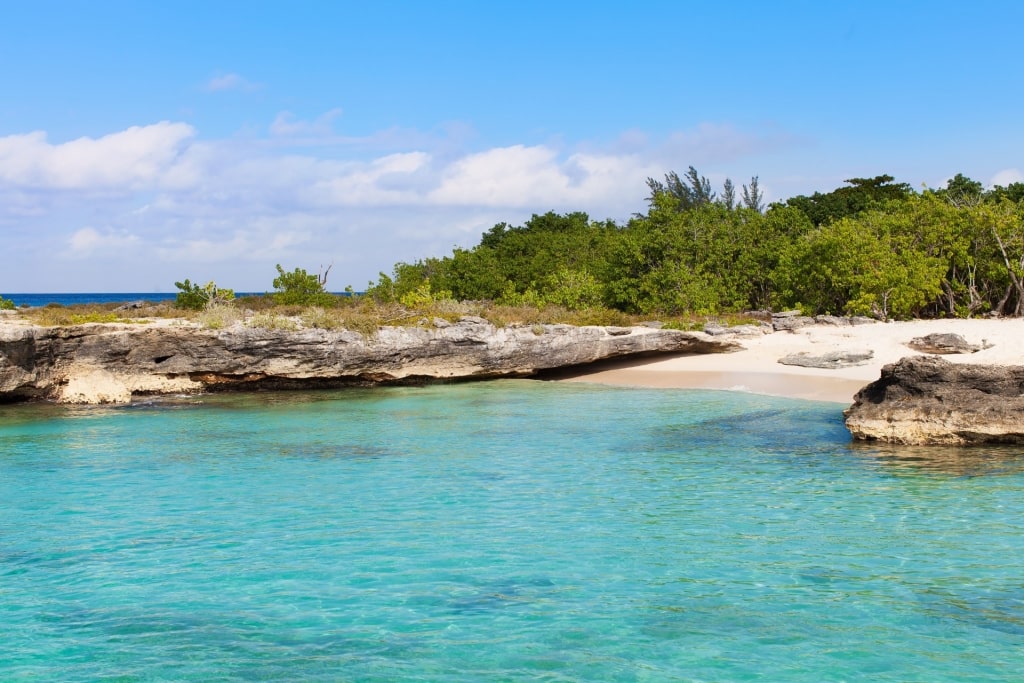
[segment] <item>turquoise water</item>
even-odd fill
[[[426,681],[1015,681],[1024,678],[1024,459],[1020,450],[884,449],[851,445],[836,405],[718,392],[624,389],[572,384],[508,381],[470,385],[192,398],[122,409],[0,406],[0,680],[125,681],[189,680]]]

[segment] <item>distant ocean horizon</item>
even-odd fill
[[[176,298],[177,292],[107,292],[45,293],[9,293],[0,291],[0,297],[13,301],[16,306],[38,307],[53,303],[68,306],[78,304],[99,304],[128,302],[142,300],[153,302],[171,301]],[[235,296],[260,296],[265,292],[238,292]],[[347,295],[347,292],[334,292],[340,295]]]
[[[8,293],[0,292],[0,296],[13,301],[16,306],[44,306],[51,303],[55,303],[63,305],[115,303],[142,300],[157,302],[175,299],[177,293],[167,292],[120,292],[34,293]]]
[[[0,291],[0,296],[13,301],[17,307],[27,306],[32,307],[44,306],[53,303],[68,306],[78,304],[100,304],[128,302],[142,300],[153,302],[171,301],[176,298],[177,292],[105,292],[45,293],[8,293]],[[237,296],[260,295],[264,292],[244,292],[235,294]]]

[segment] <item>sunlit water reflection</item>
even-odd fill
[[[562,680],[1013,681],[1024,673],[1024,456],[1020,449],[913,449],[851,444],[836,406],[731,393],[633,389],[512,381],[472,385],[189,398],[114,409],[8,405],[0,409],[0,680]]]

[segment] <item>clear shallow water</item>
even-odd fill
[[[850,444],[836,406],[721,392],[647,390],[513,381],[458,386],[212,397],[116,409],[0,406],[0,680],[8,680],[709,681],[1015,681],[1024,676],[1024,455],[1015,449],[981,451],[865,448]]]

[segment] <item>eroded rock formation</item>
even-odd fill
[[[969,343],[960,335],[952,333],[934,333],[919,337],[915,337],[906,346],[923,353],[936,354],[961,354],[974,353],[982,350],[983,346]]]
[[[954,364],[939,357],[906,357],[896,363],[884,366],[879,379],[860,390],[854,397],[854,404],[844,412],[847,427],[856,439],[915,445],[936,444],[1024,443],[1024,366],[1008,366]]]
[[[776,331],[794,331],[806,327],[817,325],[824,325],[836,327],[846,327],[877,323],[877,320],[861,316],[843,317],[828,315],[820,315],[812,317],[803,315],[796,310],[771,313],[771,326]]]
[[[575,327],[563,324],[497,328],[481,318],[467,316],[452,324],[442,321],[429,327],[383,328],[368,338],[356,332],[310,329],[297,331],[250,328],[239,325],[223,330],[205,330],[189,324],[136,325],[98,324],[52,328],[0,325],[0,401],[40,398],[73,403],[124,403],[134,395],[189,392],[229,388],[301,388],[437,380],[530,376],[541,370],[587,364],[611,358],[653,354],[727,352],[741,348],[737,342],[700,333],[638,328]]]
[[[837,369],[860,366],[868,363],[874,354],[871,349],[863,350],[833,351],[818,355],[813,355],[806,352],[801,352],[790,354],[778,359],[778,363],[785,365],[825,369]]]

